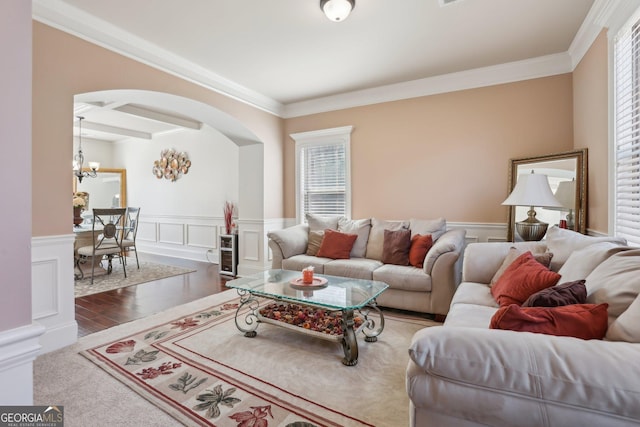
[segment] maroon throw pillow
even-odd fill
[[[383,252],[381,261],[386,264],[390,264],[406,266],[409,265],[409,253],[411,242],[411,231],[406,229],[394,231],[384,229]]]
[[[348,234],[329,229],[325,229],[323,238],[316,256],[335,259],[349,259],[351,250],[357,238],[357,234]]]
[[[585,280],[577,280],[579,281],[568,282],[547,288],[533,294],[522,304],[522,307],[552,307],[576,304],[582,304],[586,303],[587,296],[587,292],[585,284]]]
[[[556,307],[521,307],[515,304],[499,308],[490,321],[490,328],[526,332],[541,333],[559,336],[566,336],[584,339],[601,339],[605,336],[608,326],[608,314],[607,310],[608,304],[578,304]]]
[[[500,306],[506,306],[510,304],[515,304],[520,305],[525,302],[527,298],[536,292],[554,285],[558,282],[561,276],[558,273],[551,271],[536,260],[529,250],[518,257],[510,264],[491,289],[492,294]]]
[[[409,252],[409,263],[413,266],[418,268],[422,268],[425,257],[429,250],[433,245],[433,239],[431,234],[422,235],[417,234],[411,238],[411,244]]]

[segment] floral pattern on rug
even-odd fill
[[[158,344],[176,339],[196,328],[209,328],[233,317],[239,305],[236,300],[174,320],[80,353],[182,422],[213,426],[259,427],[315,427],[321,425],[339,426],[334,422],[330,422],[322,415],[316,415],[311,410],[291,404],[280,398],[271,397],[266,394],[259,395],[250,387],[225,375],[219,375],[214,369],[190,363],[188,358],[182,360],[174,354],[165,353]],[[332,411],[327,408],[319,407],[323,411]],[[359,421],[357,425],[369,425]]]

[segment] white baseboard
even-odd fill
[[[4,384],[0,389],[0,402],[4,405],[33,405],[33,361],[40,352],[42,348],[39,341],[40,337],[45,331],[45,327],[36,323],[0,332],[0,384]]]

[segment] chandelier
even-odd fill
[[[73,163],[73,172],[76,177],[81,184],[83,177],[90,177],[95,178],[97,174],[100,164],[99,162],[89,162],[89,170],[83,170],[84,158],[82,147],[82,120],[85,118],[81,116],[77,116],[79,121],[79,125],[78,142],[79,140],[78,151],[74,156]]]

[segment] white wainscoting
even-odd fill
[[[190,216],[141,215],[139,221],[136,243],[139,251],[143,252],[208,262],[218,263],[218,238],[220,231],[224,229],[224,219],[220,217]]]
[[[32,237],[32,320],[45,327],[45,332],[39,339],[45,353],[75,343],[77,339],[77,325],[75,317],[73,265],[74,235],[66,235],[62,236]]]
[[[472,223],[452,222],[448,222],[446,226],[450,229],[464,229],[467,231],[466,236],[466,243],[483,242],[502,242],[507,241],[507,223]]]

